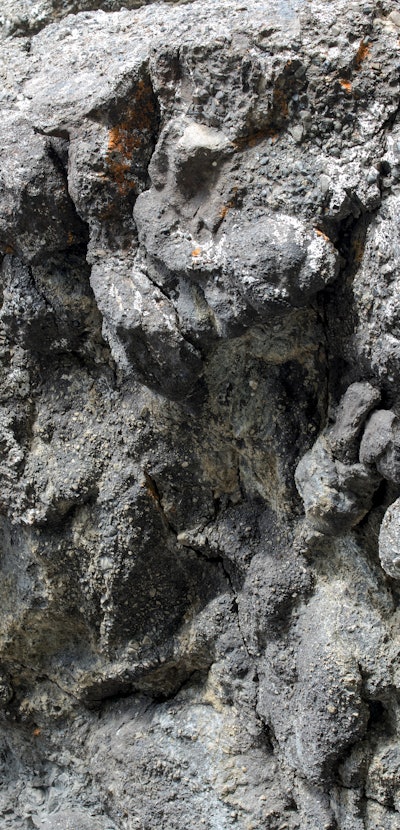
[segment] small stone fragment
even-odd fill
[[[394,10],[389,13],[389,20],[398,28],[400,28],[400,13],[398,10]]]
[[[395,579],[400,579],[400,499],[397,499],[394,503],[389,506],[385,514],[381,525],[379,537],[379,557],[384,571],[390,576]]]
[[[298,491],[303,500],[306,518],[315,529],[323,533],[342,533],[357,524],[370,508],[372,496],[380,480],[375,476],[361,463],[345,464],[334,458],[326,436],[321,435],[312,448],[300,461],[295,472],[295,480]]]
[[[385,478],[396,483],[400,483],[400,424],[398,418],[392,410],[378,410],[369,417],[360,446],[360,462],[370,464],[374,464],[381,475]]]
[[[329,443],[336,458],[342,461],[357,461],[357,441],[364,422],[368,414],[380,400],[380,391],[368,382],[356,382],[349,386],[340,402],[335,422],[328,435]]]

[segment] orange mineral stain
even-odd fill
[[[127,119],[114,127],[110,129],[107,153],[107,163],[109,174],[116,184],[120,195],[127,195],[135,186],[135,182],[131,176],[132,158],[135,149],[140,148],[140,141],[135,133],[130,127],[129,114]]]
[[[121,120],[109,129],[106,161],[108,177],[114,181],[121,196],[126,196],[138,186],[133,175],[135,159],[147,154],[150,143],[150,138],[154,131],[156,114],[153,91],[151,85],[140,79],[135,91],[135,96],[131,105],[126,108]]]
[[[325,239],[325,241],[329,242],[331,241],[327,235],[324,232],[317,228],[315,228],[315,231],[317,235]]]
[[[237,203],[237,199],[238,187],[234,187],[232,191],[233,197],[225,204],[221,208],[219,212],[219,218],[223,220],[226,216],[230,209],[236,207]]]
[[[355,58],[354,63],[356,69],[360,69],[362,63],[368,56],[370,52],[370,48],[371,48],[369,44],[365,43],[363,38],[360,42]]]
[[[346,92],[350,93],[352,88],[352,85],[350,81],[346,79],[339,79],[339,82],[341,86]]]

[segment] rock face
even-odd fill
[[[400,14],[389,1],[195,0],[186,4],[73,0],[4,0],[1,13],[0,282],[0,600],[1,827],[5,830],[187,830],[400,830],[400,803],[398,582],[400,578],[400,143],[399,64]]]

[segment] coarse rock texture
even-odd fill
[[[196,0],[186,3],[149,3],[131,0],[3,0],[0,16],[0,239],[1,261],[0,305],[0,680],[1,750],[0,826],[10,830],[400,830],[400,647],[398,610],[400,570],[400,13],[391,0]]]

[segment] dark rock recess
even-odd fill
[[[0,12],[0,450],[0,767],[0,830],[400,830],[400,649],[398,600],[400,596],[400,9],[390,0],[195,0],[186,3],[103,0],[3,0]]]

